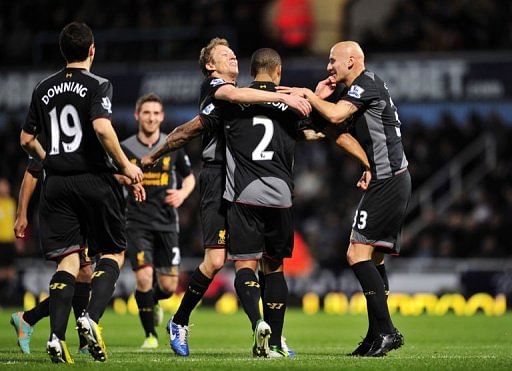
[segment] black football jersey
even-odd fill
[[[300,117],[284,103],[264,103],[262,104],[228,104],[221,110],[226,140],[226,186],[224,197],[228,201],[268,207],[292,207],[293,179],[293,169],[295,145],[301,125]],[[275,91],[275,85],[270,82],[256,82],[251,83],[251,88],[271,91]]]
[[[25,132],[35,135],[42,134],[45,138],[46,157],[43,163],[45,170],[49,173],[70,174],[93,172],[112,171],[113,167],[109,158],[104,150],[95,133],[92,123],[96,118],[104,118],[111,119],[112,113],[112,84],[106,79],[98,76],[84,69],[76,68],[66,68],[39,82],[33,92],[29,111],[23,128]]]
[[[212,122],[214,121],[220,124],[213,126],[211,125],[207,127],[202,137],[202,159],[205,164],[219,164],[224,165],[225,161],[225,141],[223,127],[220,123],[220,108],[227,103],[214,98],[216,91],[222,86],[228,84],[232,84],[225,81],[223,79],[210,77],[205,79],[202,84],[200,92],[199,108],[201,113],[210,117]]]
[[[131,227],[157,231],[164,231],[179,232],[179,221],[177,209],[174,208],[164,203],[167,189],[177,189],[177,174],[183,178],[187,176],[191,173],[191,166],[189,158],[183,149],[179,149],[168,154],[162,157],[155,166],[144,170],[144,175],[143,184],[146,191],[146,202],[136,202],[132,194],[128,195],[126,215],[127,227]],[[124,151],[131,162],[140,166],[140,159],[151,151],[155,147],[165,142],[166,135],[161,133],[158,142],[153,145],[152,148],[141,142],[135,134],[123,141],[121,144]]]
[[[396,108],[393,103],[386,85],[382,79],[372,72],[366,70],[355,79],[351,86],[347,88],[341,99],[349,101],[358,107],[358,111],[353,115],[348,124],[350,131],[359,142],[367,154],[371,166],[372,176],[376,179],[382,179],[390,177],[400,170],[406,168],[408,164],[402,143],[400,127],[401,125]]]

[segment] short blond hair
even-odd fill
[[[199,59],[199,63],[201,70],[205,76],[208,76],[212,73],[206,68],[206,64],[212,62],[212,52],[215,47],[220,45],[224,46],[229,47],[229,43],[226,39],[217,37],[210,40],[210,41],[206,46],[201,49]]]

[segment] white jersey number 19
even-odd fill
[[[51,121],[51,146],[50,155],[56,155],[60,153],[60,137],[61,132],[67,136],[72,138],[70,142],[66,142],[62,141],[64,152],[68,153],[76,151],[80,145],[83,133],[78,112],[74,106],[69,104],[64,106],[58,118],[58,116],[56,107],[52,109],[49,113]],[[69,117],[71,119],[72,125],[70,125]]]

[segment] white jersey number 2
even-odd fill
[[[254,116],[253,119],[253,126],[259,125],[263,125],[265,129],[264,135],[261,140],[252,153],[252,161],[259,161],[272,160],[275,151],[265,151],[272,139],[274,131],[274,126],[272,120],[265,116]]]
[[[56,155],[60,153],[60,140],[61,132],[66,136],[71,137],[71,141],[67,142],[62,141],[62,145],[64,152],[68,153],[76,151],[80,145],[83,133],[78,112],[74,106],[69,104],[63,107],[60,113],[60,117],[58,117],[57,108],[53,108],[49,113],[51,121],[51,146],[50,155]],[[72,125],[70,125],[70,117],[71,119]]]

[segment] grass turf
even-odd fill
[[[366,331],[366,317],[361,315],[306,315],[296,309],[288,310],[284,332],[290,345],[297,353],[296,359],[253,359],[251,349],[252,335],[248,321],[242,310],[233,315],[221,315],[210,309],[201,308],[193,314],[190,341],[191,356],[187,358],[175,357],[168,345],[164,327],[159,328],[160,346],[157,350],[143,352],[138,349],[144,339],[143,332],[137,316],[129,315],[117,315],[112,311],[107,311],[102,320],[109,358],[106,363],[95,363],[89,355],[76,355],[78,341],[74,326],[74,320],[70,320],[67,335],[67,343],[75,361],[72,369],[135,370],[161,369],[186,370],[230,370],[253,369],[277,370],[296,369],[335,370],[462,370],[472,369],[489,370],[510,370],[512,366],[512,313],[508,312],[504,317],[487,317],[480,314],[473,317],[458,317],[451,315],[440,317],[421,316],[413,317],[393,316],[395,324],[405,335],[405,346],[384,358],[376,359],[346,357],[345,354],[353,350]],[[32,340],[30,356],[22,354],[16,344],[14,331],[9,324],[10,310],[4,309],[0,314],[0,370],[42,370],[69,366],[52,364],[45,351],[49,325],[48,318],[37,324]]]

